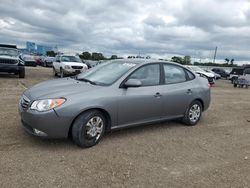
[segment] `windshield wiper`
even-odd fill
[[[74,79],[81,81],[88,82],[93,85],[97,85],[96,82],[90,80],[85,78],[77,78],[77,77]]]

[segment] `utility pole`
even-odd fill
[[[217,49],[218,49],[216,45],[214,56],[213,63],[215,63],[217,53]]]

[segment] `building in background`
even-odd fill
[[[26,48],[22,49],[18,49],[23,53],[28,54],[35,54],[42,55],[46,55],[46,52],[49,51],[53,51],[57,52],[58,50],[57,46],[54,47],[48,46],[37,44],[34,42],[27,41],[26,44]]]

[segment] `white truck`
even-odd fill
[[[78,56],[72,55],[57,55],[53,63],[53,71],[55,76],[59,76],[62,78],[68,75],[75,75],[80,73],[88,69],[88,66],[82,62],[80,58]]]

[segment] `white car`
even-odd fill
[[[88,69],[87,65],[83,63],[82,63],[81,59],[77,56],[71,55],[60,55],[56,56],[55,60],[53,63],[53,71],[55,76],[61,75],[59,76],[62,77],[69,75],[75,75],[80,73]]]
[[[207,78],[207,79],[209,83],[209,84],[213,85],[215,82],[214,83],[215,77],[216,76],[212,73],[204,71],[204,70],[197,66],[186,66],[186,67],[194,72],[199,75],[203,77]]]

